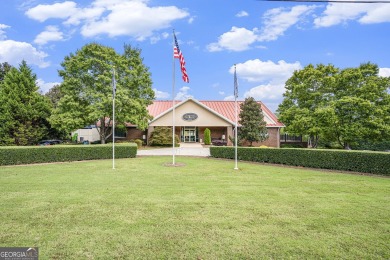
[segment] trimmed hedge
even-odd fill
[[[328,150],[306,149],[270,148],[264,149],[260,148],[238,147],[238,160],[269,163],[316,168],[349,171],[386,175],[390,175],[390,153],[380,152],[352,151],[340,150]],[[235,159],[234,147],[210,147],[210,153],[212,157],[218,158]]]
[[[29,164],[40,163],[59,162],[76,161],[87,160],[108,159],[112,158],[112,144],[108,144],[104,145],[64,145],[42,146],[33,146],[19,147],[15,146],[11,147],[0,147],[0,165],[10,165]],[[137,145],[132,143],[130,144],[115,144],[115,158],[132,158],[136,157],[137,151]]]

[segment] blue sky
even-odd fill
[[[40,88],[43,93],[62,81],[57,72],[65,56],[75,52],[87,43],[96,42],[112,47],[121,53],[125,43],[142,49],[142,55],[152,74],[153,86],[157,99],[172,100],[172,30],[175,29],[181,50],[185,58],[190,84],[181,80],[178,60],[176,60],[176,72],[175,97],[180,100],[190,97],[200,100],[233,100],[233,67],[236,63],[239,86],[239,100],[251,96],[264,102],[274,112],[282,100],[284,91],[284,83],[292,74],[294,70],[300,69],[309,64],[332,64],[339,68],[356,67],[365,62],[376,63],[380,68],[380,76],[390,76],[390,4],[346,4],[269,2],[252,0],[231,1],[221,0],[89,0],[74,1],[27,0],[0,0],[0,62],[7,62],[17,66],[24,58],[37,75]]]

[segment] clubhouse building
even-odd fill
[[[212,140],[217,140],[226,141],[228,145],[232,145],[229,136],[234,137],[235,115],[235,101],[199,101],[191,98],[183,101],[176,101],[174,110],[175,116],[175,132],[179,137],[180,141],[186,143],[202,143],[204,138],[204,131],[206,128],[210,129]],[[142,139],[147,143],[149,138],[155,127],[164,126],[171,127],[173,122],[173,105],[172,101],[154,101],[148,108],[149,113],[153,118],[150,122],[146,131],[139,130],[133,125],[127,125],[127,131],[122,138],[129,140]],[[270,147],[280,147],[280,128],[285,126],[278,121],[277,117],[261,102],[257,102],[262,109],[267,126],[269,138],[265,141],[261,143],[254,143],[255,146],[264,145]],[[239,101],[237,105],[239,112],[241,101]]]

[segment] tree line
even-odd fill
[[[320,64],[315,66],[310,64],[301,70],[295,71],[285,84],[286,89],[283,101],[278,108],[279,118],[286,126],[285,131],[292,134],[303,135],[307,136],[311,147],[317,147],[320,140],[331,142],[337,142],[342,148],[349,149],[361,141],[378,142],[390,140],[390,77],[382,77],[378,75],[379,69],[377,65],[370,63],[365,63],[356,68],[339,69],[332,65],[326,65]]]
[[[154,92],[152,86],[151,74],[143,62],[140,49],[125,44],[122,54],[118,53],[112,48],[96,43],[90,43],[65,57],[58,72],[63,81],[60,85],[55,86],[45,95],[41,94],[37,85],[37,76],[24,60],[17,69],[5,62],[0,65],[0,145],[32,145],[43,139],[61,138],[69,138],[69,133],[85,126],[97,124],[102,144],[112,135],[111,124],[113,89],[113,76],[115,70],[116,94],[116,124],[120,127],[125,127],[126,121],[136,125],[141,129],[145,128],[150,118],[146,107],[154,101]]]

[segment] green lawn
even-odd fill
[[[233,170],[234,162],[230,161],[201,158],[178,157],[176,161],[186,163],[185,167],[166,167],[162,165],[171,161],[171,157],[144,157],[132,159],[121,159],[116,161],[116,170],[112,170],[112,160],[24,166],[0,167],[0,247],[19,246],[39,246],[41,259],[163,259],[167,258],[212,259],[321,259],[390,259],[390,178],[357,175],[245,163],[239,163],[240,171]]]

